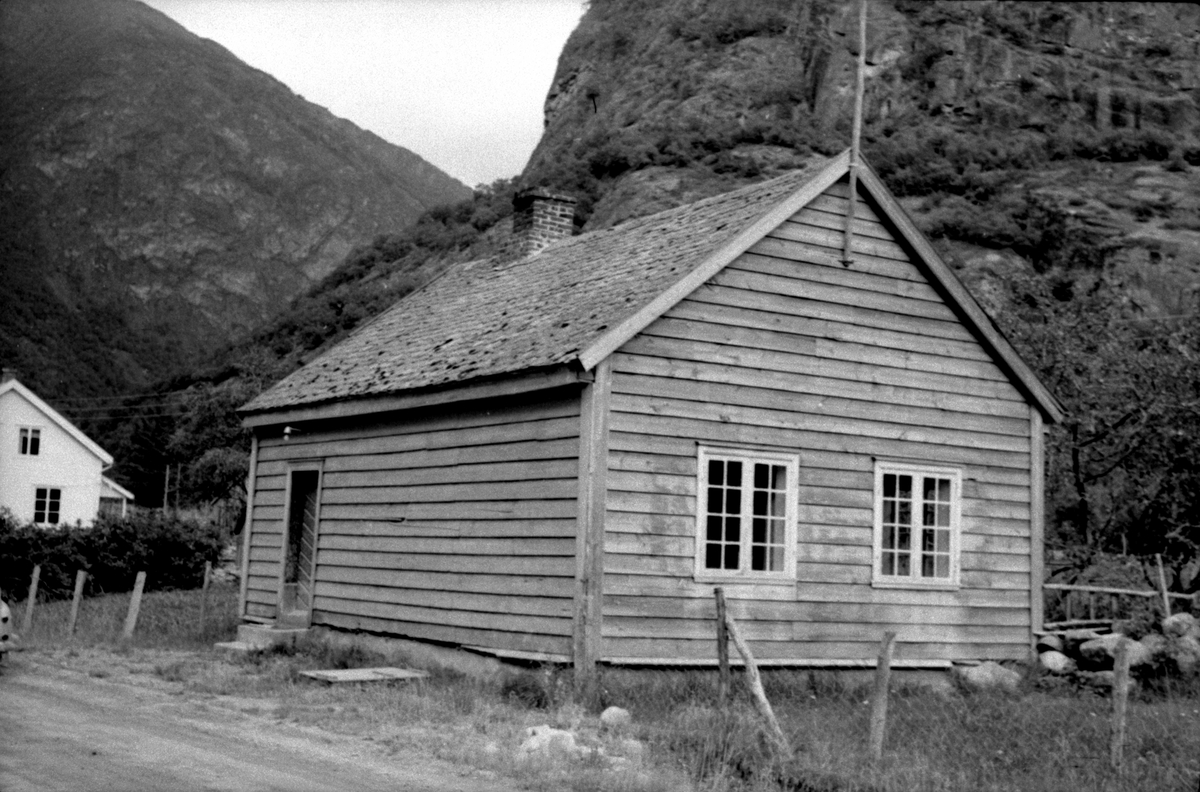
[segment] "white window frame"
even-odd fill
[[[799,455],[769,451],[699,446],[698,451],[694,576],[698,582],[715,583],[741,583],[794,584],[796,578],[798,490]],[[740,509],[741,529],[739,533],[739,569],[710,569],[705,566],[707,534],[709,475],[709,461],[740,461],[743,465],[743,480],[750,485],[742,487]],[[753,510],[753,466],[756,462],[784,466],[786,470],[783,553],[782,569],[776,571],[750,570]]]
[[[18,456],[25,457],[30,457],[41,456],[42,438],[42,427],[38,426],[23,425],[18,427]],[[34,439],[37,443],[37,449],[31,451]]]
[[[960,588],[961,556],[961,543],[962,473],[960,469],[912,463],[876,460],[874,473],[873,586],[883,588],[956,589]],[[886,474],[909,475],[917,479],[930,477],[950,479],[949,527],[949,573],[947,577],[925,577],[920,574],[922,566],[921,531],[924,527],[918,521],[924,510],[923,486],[915,480],[913,484],[912,515],[916,528],[910,538],[910,561],[908,575],[884,574],[884,478]]]
[[[34,498],[33,521],[35,525],[48,526],[62,524],[62,508],[64,487],[57,485],[37,485],[34,489]],[[47,517],[51,514],[50,505],[53,499],[49,496],[52,491],[58,491],[57,507],[54,512],[58,518],[52,522],[45,519],[38,521],[37,516],[38,491],[46,491],[45,504],[43,511],[43,517]]]

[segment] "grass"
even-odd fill
[[[951,790],[1058,792],[1065,790],[1194,792],[1200,773],[1200,691],[1173,689],[1169,695],[1144,695],[1130,703],[1123,773],[1115,773],[1108,766],[1109,700],[1092,694],[1040,690],[1031,683],[1019,696],[970,694],[901,687],[891,695],[884,757],[877,767],[866,759],[870,692],[830,673],[767,669],[763,675],[768,694],[798,756],[785,764],[772,757],[739,675],[734,678],[733,703],[723,711],[715,705],[716,672],[603,669],[602,702],[630,709],[635,721],[628,734],[602,733],[594,715],[570,703],[570,673],[553,667],[511,671],[488,679],[469,676],[454,668],[396,653],[385,655],[355,643],[306,641],[296,646],[232,658],[211,649],[212,642],[233,637],[236,587],[219,585],[210,592],[209,619],[202,630],[198,624],[199,592],[155,592],[144,597],[141,620],[132,642],[118,640],[129,595],[115,595],[85,602],[74,638],[64,635],[70,603],[38,605],[34,629],[21,643],[84,667],[94,676],[142,673],[143,682],[207,698],[225,697],[243,711],[366,738],[388,754],[419,752],[516,780],[532,790],[655,792],[695,789],[705,792],[758,792],[768,790],[885,790],[892,792]],[[626,760],[615,766],[599,758],[520,758],[517,751],[528,727],[543,723],[574,730],[580,744]],[[421,683],[328,686],[305,679],[302,670],[406,664],[431,672]]]

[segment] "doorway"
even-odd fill
[[[293,470],[290,475],[286,530],[284,541],[284,564],[279,613],[276,620],[278,625],[290,627],[308,627],[310,622],[316,554],[316,545],[318,521],[320,470]]]

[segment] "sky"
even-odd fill
[[[523,168],[542,132],[542,108],[562,47],[582,15],[584,0],[143,0],[199,36],[216,41],[245,62],[274,76],[302,97],[421,156],[471,187],[515,175]]]

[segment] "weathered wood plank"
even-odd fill
[[[829,341],[852,343],[953,358],[981,361],[991,360],[989,355],[973,340],[925,334],[894,329],[884,329],[805,315],[798,312],[812,304],[796,298],[772,297],[773,306],[761,305],[750,293],[731,289],[712,288],[703,290],[669,311],[664,317],[746,327],[796,336],[821,338]]]
[[[1018,403],[909,387],[851,380],[809,372],[769,370],[755,367],[759,362],[753,354],[735,364],[670,359],[654,356],[619,353],[617,357],[618,380],[622,391],[628,390],[627,379],[634,376],[663,378],[757,388],[792,393],[799,399],[819,404],[827,399],[835,399],[850,412],[860,415],[865,405],[873,405],[897,417],[912,416],[917,420],[929,420],[928,416],[936,416],[966,428],[994,425],[1009,427],[1024,419],[1019,413],[1023,405]],[[817,362],[814,366],[833,374],[829,365]],[[790,361],[799,364],[801,357]]]
[[[795,413],[781,408],[756,405],[746,406],[718,401],[689,401],[624,393],[613,393],[613,411],[625,414],[643,416],[652,420],[662,417],[688,420],[693,424],[717,423],[785,429],[796,432],[820,433],[831,438],[839,435],[902,442],[918,445],[975,449],[981,452],[999,452],[1020,457],[1014,467],[1027,462],[1029,446],[1028,436],[1001,435],[932,426],[900,424],[826,414]],[[714,397],[723,397],[731,395],[707,386],[696,385],[696,393],[706,393]],[[615,424],[624,429],[626,423]]]
[[[326,565],[370,569],[410,570],[417,572],[441,572],[494,574],[498,571],[496,559],[490,556],[462,555],[406,555],[329,550],[318,552],[318,564],[321,568]],[[504,573],[520,576],[574,577],[574,558],[542,557],[514,557],[504,561],[503,568]]]
[[[414,538],[406,537],[328,535],[323,532],[319,542],[319,550],[339,550],[384,553],[424,554],[447,555],[467,551],[473,555],[493,555],[503,559],[511,555],[574,557],[574,538],[458,538],[430,537]]]
[[[561,439],[520,441],[488,445],[459,446],[444,448],[425,448],[392,453],[374,454],[358,454],[330,457],[325,468],[326,475],[349,473],[353,471],[388,471],[478,467],[483,468],[496,463],[509,463],[515,460],[528,460],[544,466],[559,464],[564,460],[576,461],[578,457],[578,437],[569,437]],[[573,470],[566,475],[575,475]]]
[[[512,481],[460,483],[452,481],[435,485],[397,486],[364,486],[324,487],[321,496],[323,505],[393,503],[418,505],[443,503],[458,504],[496,502],[535,499],[546,501],[575,498],[576,492],[573,479],[547,479],[536,481]]]
[[[819,211],[840,217],[843,221],[849,210],[849,203],[848,195],[840,196],[827,192],[812,200],[804,209],[792,216],[793,221],[810,211]],[[855,213],[856,217],[875,223],[884,224],[883,219],[869,203],[860,199],[856,202]],[[890,230],[889,236],[895,237]]]
[[[518,501],[462,503],[394,504],[330,504],[322,507],[322,517],[340,520],[450,520],[454,519],[475,520],[512,520],[568,518],[574,516],[576,503],[572,500]]]
[[[832,356],[808,355],[793,351],[775,350],[750,346],[738,346],[712,341],[681,339],[644,334],[628,342],[620,351],[627,354],[643,355],[680,361],[696,362],[810,375],[831,380],[849,380],[855,382],[869,382],[911,390],[1017,402],[1020,396],[1007,381],[984,379],[944,372],[914,370],[905,367],[905,355],[893,352],[898,357],[891,361],[894,365],[844,359],[833,352]],[[846,392],[831,394],[851,396],[862,389],[847,387]],[[878,402],[887,403],[894,399],[880,398]],[[930,402],[938,407],[938,399]],[[887,350],[872,350],[883,354]]]
[[[320,581],[316,587],[315,602],[324,604],[325,599],[347,600],[440,610],[492,614],[504,617],[526,616],[571,619],[571,600],[566,598],[504,595],[492,593],[485,594],[447,590],[413,589],[397,586],[377,586],[327,581]]]
[[[894,438],[803,430],[782,423],[755,420],[760,411],[746,417],[752,422],[738,423],[722,412],[709,421],[690,417],[642,414],[624,409],[624,397],[614,395],[613,448],[624,449],[627,436],[640,435],[639,446],[664,438],[688,438],[693,444],[697,441],[712,444],[730,444],[735,447],[755,447],[785,449],[807,449],[873,456],[890,457],[934,464],[967,465],[982,467],[1011,468],[1028,475],[1028,454],[977,448],[972,445],[941,445],[914,440],[907,436]]]
[[[869,292],[944,304],[941,295],[925,280],[901,278],[875,271],[869,271],[857,266],[849,269],[842,267],[836,269],[825,263],[812,263],[751,252],[747,252],[730,265],[731,270],[847,287]],[[910,269],[911,265],[901,265]]]
[[[473,538],[548,538],[557,537],[573,539],[575,531],[574,521],[568,518],[512,521],[478,520],[412,520],[394,521],[372,520],[338,520],[323,518],[321,522],[321,536],[363,536]]]
[[[525,615],[515,615],[487,612],[460,611],[435,607],[422,607],[404,604],[376,602],[357,599],[342,599],[318,594],[314,599],[313,611],[372,617],[386,620],[404,622],[422,622],[478,630],[537,633],[551,635],[570,635],[572,619]]]
[[[905,296],[871,291],[799,277],[787,277],[727,268],[712,281],[713,285],[769,294],[781,294],[803,299],[846,306],[856,306],[878,312],[950,322],[958,321],[951,309],[942,302],[911,298]],[[800,270],[796,276],[807,274],[810,270]],[[821,270],[814,265],[813,270]]]
[[[313,623],[349,630],[360,630],[406,636],[416,639],[436,641],[453,644],[485,646],[496,649],[570,655],[570,636],[537,634],[528,632],[510,632],[443,625],[343,613],[318,611],[313,614]]]
[[[506,574],[505,568],[497,569],[491,574],[467,574],[455,572],[423,572],[407,570],[348,567],[326,565],[321,568],[321,581],[329,582],[441,591],[554,598],[570,600],[572,593],[572,585],[569,578]]]
[[[468,447],[493,445],[506,442],[523,443],[533,440],[558,440],[575,437],[578,433],[577,418],[568,416],[537,421],[531,420],[518,423],[498,423],[483,426],[421,431],[421,427],[412,427],[411,431],[373,437],[324,440],[316,440],[317,435],[310,435],[308,442],[294,441],[268,443],[264,440],[260,454],[264,461],[322,458],[350,454],[380,454],[431,448]]]
[[[824,228],[808,223],[787,221],[775,229],[769,236],[783,238],[817,247],[840,251],[843,247],[844,233],[836,229]],[[889,258],[899,261],[910,261],[906,249],[890,239],[883,239],[873,236],[860,236],[856,234],[852,242],[851,253],[860,253],[882,258]]]
[[[570,480],[576,478],[576,459],[537,460],[508,456],[507,461],[477,464],[435,465],[419,468],[410,468],[345,471],[325,471],[323,478],[323,488],[330,489],[349,487],[382,487],[400,484],[405,486],[432,485],[447,483],[462,484],[488,484],[503,482],[543,481],[557,479]]]
[[[967,626],[990,625],[1014,627],[1027,627],[1029,623],[1029,610],[1010,603],[1007,607],[972,607],[960,605],[939,605],[923,603],[919,606],[895,604],[824,602],[749,601],[742,600],[730,607],[730,612],[739,623],[751,623],[758,620],[816,623]],[[626,596],[614,595],[605,598],[606,615],[616,618],[647,618],[705,620],[715,619],[715,605],[711,598],[679,598]]]
[[[797,661],[862,659],[873,665],[878,649],[878,635],[872,641],[815,643],[803,641],[777,642],[757,642],[752,647],[757,661]],[[689,639],[669,639],[608,637],[605,642],[605,658],[654,658],[703,659],[715,664],[715,643],[710,635]],[[1028,659],[1027,641],[1017,644],[985,642],[947,644],[930,642],[926,643],[898,643],[895,656],[901,660],[931,660]]]
[[[740,364],[747,365],[744,350],[779,352],[904,371],[956,376],[1008,385],[1009,399],[1016,398],[1018,394],[1002,371],[990,361],[933,355],[891,348],[877,344],[830,340],[826,338],[701,321],[662,317],[645,331],[646,336],[693,343],[697,342],[725,347],[737,353]],[[917,388],[930,388],[918,380],[914,382]],[[635,347],[632,341],[623,350],[634,351]]]
[[[844,235],[847,222],[845,215],[840,215],[811,205],[791,217],[783,226],[790,228],[794,226],[811,227],[835,231]],[[855,236],[863,236],[868,238],[894,242],[894,237],[890,229],[882,221],[860,216],[856,215],[853,224],[853,232]],[[775,235],[787,238],[787,233]]]

